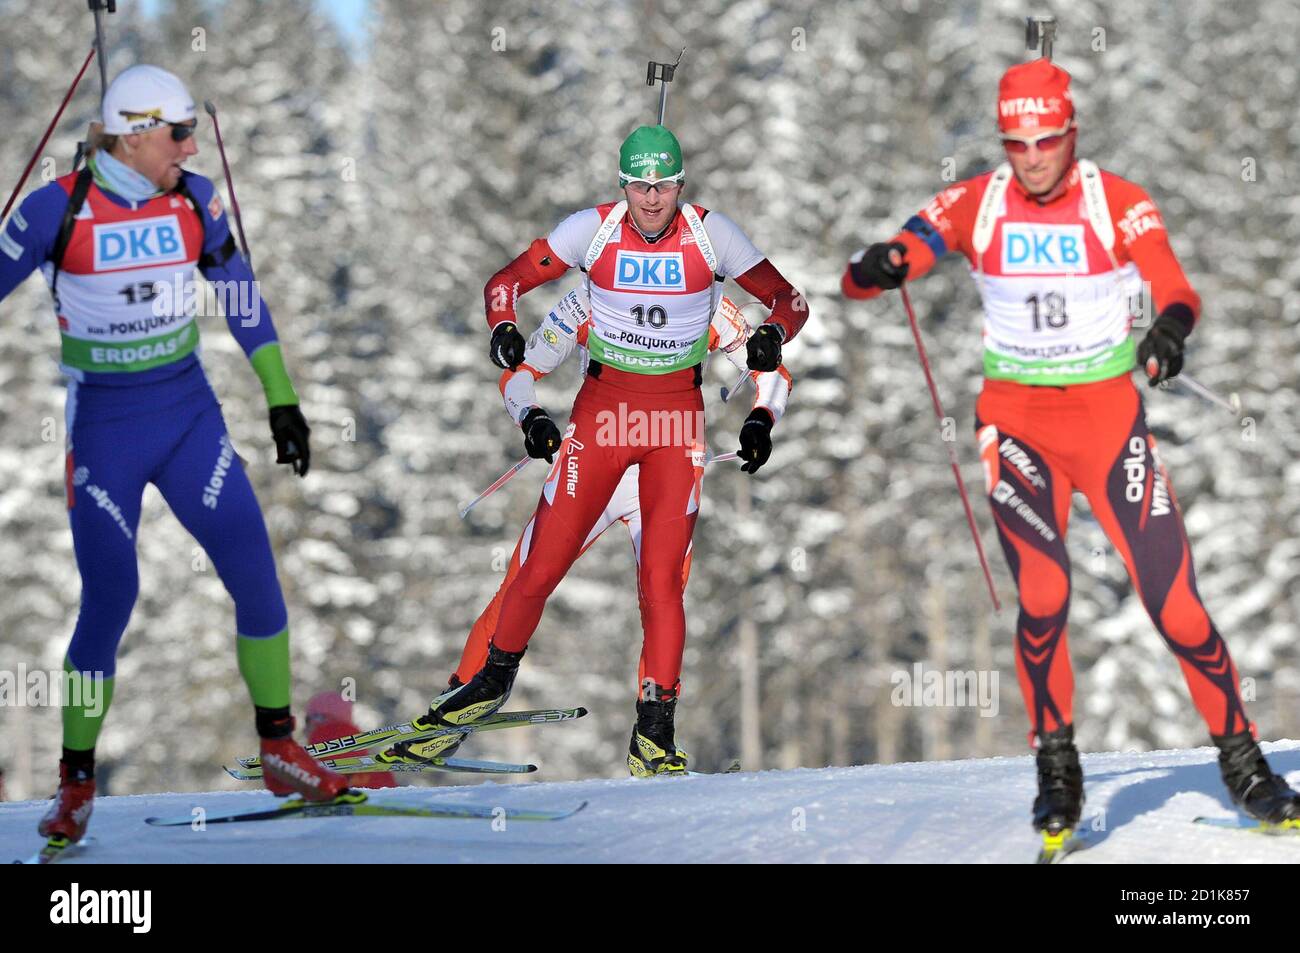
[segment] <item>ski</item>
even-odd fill
[[[414,741],[454,734],[468,734],[474,732],[573,720],[586,716],[587,709],[580,707],[567,709],[545,709],[498,712],[472,723],[429,730],[419,730],[410,721],[333,740],[305,746],[309,754],[318,759],[332,758],[340,754],[394,744],[403,741]],[[260,757],[238,758],[239,765],[246,768],[260,767]]]
[[[329,802],[309,802],[297,799],[269,808],[206,816],[200,823],[192,813],[170,817],[148,817],[144,823],[158,827],[175,827],[212,824],[294,819],[309,819],[331,817],[391,817],[398,818],[539,821],[558,821],[571,817],[586,807],[586,801],[569,810],[513,809],[475,805],[442,804],[429,806],[394,802],[371,803],[365,794],[354,791]]]
[[[446,759],[435,759],[425,762],[392,762],[380,761],[372,756],[355,756],[326,759],[322,760],[325,765],[338,773],[346,775],[377,772],[414,773],[437,772],[452,772],[486,774],[518,774],[535,772],[538,765],[450,758]],[[223,766],[227,773],[237,780],[258,780],[264,776],[261,766],[247,767],[241,766],[235,767]]]
[[[1194,823],[1226,829],[1241,830],[1271,836],[1300,836],[1300,820],[1293,819],[1277,824],[1273,824],[1248,817],[1238,816],[1230,818],[1222,818],[1198,816],[1193,819]]]
[[[740,773],[742,770],[741,762],[737,759],[733,759],[721,771],[700,771],[690,770],[685,773],[687,777],[698,777],[722,775]]]
[[[16,859],[13,864],[43,865],[56,863],[80,855],[96,841],[92,835],[83,836],[81,840],[74,842],[56,834],[48,839],[47,844],[26,860]]]

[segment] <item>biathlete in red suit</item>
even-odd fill
[[[566,293],[529,340],[524,360],[515,370],[502,372],[500,386],[507,411],[525,432],[526,445],[533,453],[541,444],[540,435],[555,427],[538,402],[534,382],[550,374],[573,355],[578,354],[585,370],[588,359],[589,316],[579,290]],[[467,683],[485,664],[493,634],[497,631],[503,602],[524,563],[531,557],[536,518],[529,519],[513,552],[504,578],[495,596],[473,624],[449,689]],[[579,554],[585,553],[606,530],[620,522],[628,531],[639,568],[642,554],[642,521],[638,464],[625,470],[612,495],[588,533]],[[723,355],[737,370],[746,371],[745,348],[751,331],[740,309],[724,296],[709,328],[709,352]],[[752,409],[763,409],[776,423],[784,414],[793,382],[783,364],[771,372],[747,371],[754,385]],[[459,745],[459,738],[443,737],[408,743],[402,752],[388,750],[377,757],[382,762],[420,760],[449,757]],[[655,642],[650,637],[645,603],[642,597],[643,649],[638,668],[638,695],[645,685],[648,653]],[[680,570],[684,589],[690,573],[691,550],[689,544]],[[635,772],[645,765],[638,752],[629,754],[629,767]],[[553,462],[551,476],[559,464]]]
[[[795,336],[808,316],[801,297],[728,217],[680,201],[683,174],[680,147],[672,133],[660,126],[639,128],[622,144],[619,173],[625,199],[574,213],[493,277],[484,288],[493,362],[512,371],[524,361],[526,342],[517,329],[515,310],[519,296],[578,267],[582,272],[589,323],[585,343],[591,359],[564,437],[538,406],[521,419],[530,454],[555,460],[533,519],[528,556],[504,596],[485,665],[466,684],[436,698],[422,724],[464,725],[497,710],[506,701],[519,663],[548,598],[573,563],[629,466],[638,466],[641,531],[638,579],[645,635],[644,678],[628,761],[634,775],[685,770],[685,759],[674,743],[673,723],[685,633],[683,569],[696,520],[705,453],[700,376],[724,279],[730,277],[772,311],[747,342],[747,368],[764,373],[778,370],[782,342]],[[770,454],[773,414],[759,406],[746,419],[739,438],[745,470],[754,473]],[[395,753],[413,754],[409,745],[399,745]]]
[[[1070,567],[1065,542],[1072,491],[1080,490],[1121,557],[1154,624],[1179,660],[1192,697],[1220,751],[1222,773],[1235,801],[1254,816],[1274,821],[1300,817],[1300,799],[1269,768],[1254,739],[1228,649],[1201,602],[1182,516],[1130,374],[1139,363],[1153,385],[1180,373],[1185,339],[1197,322],[1201,306],[1169,244],[1162,215],[1142,188],[1075,156],[1077,130],[1067,72],[1044,58],[1008,69],[999,87],[998,117],[1007,163],[941,192],[895,236],[854,256],[842,278],[842,290],[850,298],[869,299],[927,273],[941,256],[958,250],[967,258],[983,301],[984,388],[977,405],[978,444],[997,531],[1019,592],[1016,656],[1019,679],[1038,746],[1039,795],[1034,808],[1035,828],[1056,835],[1078,823],[1083,801],[1082,775],[1073,741],[1073,678],[1067,646]],[[1158,316],[1137,348],[1129,335],[1146,281]]]

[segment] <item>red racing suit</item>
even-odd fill
[[[571,290],[550,313],[530,339],[523,363],[514,371],[502,372],[500,386],[507,411],[519,424],[531,409],[538,406],[533,383],[555,370],[577,351],[586,365],[589,318],[577,292]],[[527,523],[515,548],[501,586],[472,627],[455,674],[461,682],[467,682],[485,664],[491,638],[496,629],[505,595],[530,553],[536,516]],[[604,510],[598,516],[580,550],[581,556],[609,527],[620,521],[628,529],[639,569],[641,559],[642,521],[639,488],[639,465],[627,468]],[[714,316],[709,332],[709,352],[721,353],[740,370],[745,368],[745,345],[751,332],[741,311],[725,296]],[[766,410],[777,423],[783,415],[792,386],[791,378],[783,364],[771,372],[748,371],[755,390],[752,406]],[[646,654],[651,643],[644,601],[642,597],[643,647],[637,678],[638,692],[646,676]],[[681,570],[683,589],[689,577],[691,548],[689,544]],[[559,463],[552,465],[551,477]]]
[[[1070,566],[1065,543],[1072,491],[1080,490],[1121,557],[1152,621],[1178,659],[1196,706],[1214,736],[1250,729],[1229,651],[1198,596],[1191,553],[1176,498],[1145,420],[1142,400],[1130,377],[1136,363],[1130,329],[1137,314],[1171,313],[1193,327],[1201,306],[1170,247],[1161,214],[1142,189],[1081,159],[1067,171],[1063,193],[1042,204],[1026,193],[1007,167],[962,182],[940,194],[892,239],[907,247],[908,281],[921,277],[946,253],[959,250],[969,262],[983,297],[985,386],[977,404],[977,435],[990,503],[1001,544],[1019,592],[1016,650],[1018,677],[1035,734],[1072,724],[1073,680],[1067,645]],[[857,285],[851,264],[842,278],[843,293],[852,298],[874,298],[881,290]],[[1145,279],[1155,306],[1143,305]]]
[[[574,267],[582,268],[589,316],[585,345],[591,359],[560,448],[527,533],[527,554],[503,596],[491,643],[506,651],[522,651],[538,624],[545,602],[584,548],[627,469],[637,465],[641,526],[637,582],[645,636],[642,671],[664,698],[677,692],[685,634],[684,573],[699,505],[705,455],[701,370],[724,277],[731,277],[772,311],[766,322],[780,326],[786,340],[794,337],[808,316],[801,297],[728,217],[685,203],[664,232],[650,241],[633,225],[624,201],[576,212],[493,277],[484,288],[488,324],[514,320],[518,296]]]

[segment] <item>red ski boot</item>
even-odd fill
[[[38,833],[46,838],[61,837],[75,843],[83,838],[92,813],[95,784],[93,775],[81,770],[69,771],[67,765],[60,761],[60,781],[58,790],[49,809],[38,824]]]
[[[266,788],[274,795],[281,796],[295,793],[310,801],[317,802],[330,801],[349,790],[348,779],[328,768],[320,761],[311,757],[304,748],[290,737],[274,739],[261,738],[260,755]]]

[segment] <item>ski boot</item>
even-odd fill
[[[412,724],[417,730],[432,730],[470,724],[499,710],[508,698],[525,650],[510,653],[491,645],[485,666],[467,683],[462,684],[454,676],[447,691],[433,699],[426,715],[413,719]],[[379,763],[420,763],[451,757],[465,739],[466,733],[451,733],[421,740],[399,742],[376,757]]]
[[[375,761],[382,764],[409,763],[425,763],[435,760],[444,760],[453,756],[465,739],[465,734],[453,733],[419,741],[401,742],[376,755]],[[447,689],[430,702],[430,712],[436,709],[465,684],[454,673],[449,680]],[[413,718],[411,724],[418,731],[435,730],[442,726],[432,721],[427,714]]]
[[[58,790],[50,807],[38,823],[38,834],[50,839],[52,846],[57,839],[64,845],[80,841],[84,835],[92,813],[95,783],[92,769],[69,768],[65,761],[60,761],[60,780]]]
[[[646,687],[643,699],[636,702],[637,722],[632,732],[627,763],[632,777],[644,778],[662,775],[684,776],[687,772],[688,754],[674,744],[674,720],[677,698],[674,690],[662,691],[651,682]]]
[[[1036,758],[1038,791],[1033,807],[1033,828],[1042,835],[1042,849],[1039,862],[1050,863],[1054,856],[1065,851],[1081,816],[1084,801],[1083,778],[1077,749],[1073,740],[1073,725],[1068,725],[1051,732],[1039,732],[1039,744]]]
[[[365,795],[350,789],[346,778],[325,766],[323,762],[314,758],[291,737],[296,722],[288,713],[288,708],[271,710],[258,708],[258,727],[261,738],[260,755],[265,787],[276,797],[296,794],[309,801],[316,802],[332,801],[344,796],[356,795],[358,800],[365,800]]]
[[[1228,788],[1233,802],[1245,813],[1265,825],[1300,829],[1300,794],[1290,788],[1284,779],[1272,771],[1249,730],[1234,735],[1210,736],[1220,751],[1219,764],[1223,781]]]

